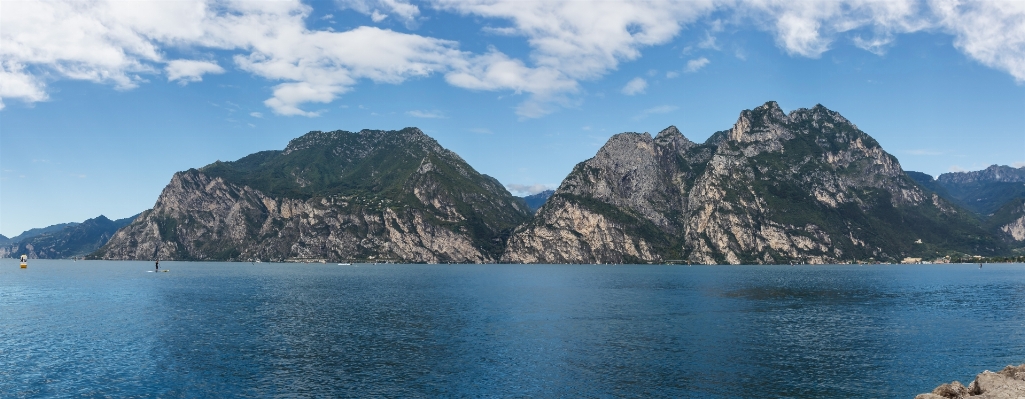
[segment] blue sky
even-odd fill
[[[10,237],[30,228],[104,215],[120,219],[150,208],[174,172],[285,146],[289,140],[312,130],[398,129],[416,125],[482,172],[494,176],[519,195],[557,185],[575,164],[592,156],[611,135],[625,131],[656,132],[673,124],[694,142],[733,125],[740,111],[774,99],[787,111],[820,103],[844,115],[877,140],[908,169],[931,173],[980,169],[992,164],[1025,166],[1025,2],[718,0],[627,2],[587,2],[354,0],[309,2],[277,1],[114,2],[102,1],[0,2],[0,233]]]

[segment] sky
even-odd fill
[[[749,0],[629,1],[377,0],[298,1],[6,1],[0,2],[0,233],[10,237],[28,229],[96,217],[125,218],[150,208],[175,172],[283,147],[292,139],[311,131],[419,128],[481,172],[496,178],[518,196],[556,187],[576,163],[589,159],[614,133],[659,131],[673,124],[695,143],[732,126],[741,111],[775,100],[787,112],[820,104],[841,113],[897,157],[904,169],[932,174],[981,169],[992,164],[1025,166],[1025,2],[934,0]]]

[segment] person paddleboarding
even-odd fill
[[[159,260],[158,258],[155,262],[156,273],[157,272],[159,272]]]

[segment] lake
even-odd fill
[[[1025,362],[1025,265],[978,265],[767,266],[446,265],[374,265],[160,262],[169,273],[152,273],[153,262],[32,260],[23,271],[12,258],[0,260],[0,393],[5,397],[474,397],[911,398],[952,379],[968,383],[979,372]]]

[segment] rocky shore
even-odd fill
[[[974,381],[966,387],[957,381],[939,386],[931,392],[917,395],[914,399],[955,399],[968,398],[991,399],[1025,399],[1025,364],[1017,366],[1008,366],[998,372],[985,371],[977,375]]]

